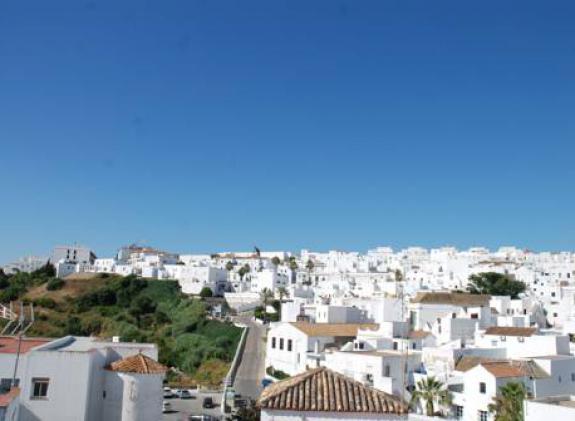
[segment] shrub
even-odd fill
[[[42,297],[35,300],[34,299],[34,304],[41,307],[52,309],[56,307],[56,303],[52,298],[46,297]]]
[[[213,296],[213,292],[212,292],[211,288],[207,287],[203,287],[200,293],[200,297],[204,298],[208,298]]]
[[[48,281],[48,282],[46,286],[46,289],[50,291],[58,290],[62,288],[65,284],[65,281],[61,279],[57,278],[53,278]]]
[[[268,366],[266,369],[266,373],[270,376],[275,378],[279,380],[282,380],[290,377],[287,373],[283,372],[284,371],[274,369],[273,366]]]

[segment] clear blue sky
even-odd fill
[[[12,1],[0,2],[0,263],[27,253],[47,254],[53,244],[79,242],[106,256],[125,243],[141,241],[174,251],[207,252],[225,249],[268,249],[331,248],[364,250],[377,245],[468,246],[513,244],[538,250],[575,249],[575,1],[470,2],[464,1],[86,1]]]

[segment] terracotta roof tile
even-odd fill
[[[427,336],[431,335],[431,332],[426,331],[422,330],[414,330],[409,333],[409,338],[414,339],[422,339],[427,337]]]
[[[17,353],[18,347],[18,338],[13,336],[2,336],[0,339],[0,353]],[[22,338],[22,341],[20,345],[20,353],[26,353],[33,348],[47,343],[53,341],[53,339],[41,338]]]
[[[164,374],[168,369],[163,365],[149,357],[139,352],[138,354],[118,360],[110,364],[107,369],[112,371],[128,373],[149,374]]]
[[[15,397],[16,398],[20,393],[20,389],[17,387],[12,387],[9,392],[2,394],[0,394],[0,407],[4,408],[8,407]]]
[[[275,410],[304,411],[334,412],[407,414],[407,407],[399,398],[366,386],[354,380],[332,371],[324,367],[321,367],[273,384],[264,389],[259,400],[259,405],[262,409]]]
[[[488,327],[484,333],[488,335],[509,336],[513,336],[528,337],[533,335],[537,330],[536,328],[524,327],[513,327],[496,326],[492,327]]]
[[[379,324],[369,323],[365,323],[361,324],[353,323],[346,324],[342,323],[320,323],[298,322],[292,322],[291,325],[309,336],[322,336],[345,337],[356,337],[359,329],[377,330],[379,328]]]
[[[488,295],[473,294],[465,293],[437,292],[419,292],[411,301],[412,303],[431,304],[435,304],[452,305],[465,307],[484,306],[488,305],[491,297]]]
[[[534,362],[530,360],[508,360],[506,361],[502,361],[482,362],[481,365],[494,376],[499,378],[512,377],[525,377],[527,376],[535,378],[546,378],[550,376],[540,367]]]

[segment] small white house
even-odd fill
[[[158,352],[155,345],[101,341],[95,338],[67,336],[56,340],[26,338],[18,345],[18,339],[13,337],[0,337],[0,386],[5,391],[11,387],[18,347],[20,351],[16,375],[16,386],[20,387],[19,408],[19,421],[51,420],[72,421],[95,421],[103,419],[113,421],[156,421],[161,418],[162,404],[162,383],[166,369],[156,361]]]

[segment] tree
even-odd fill
[[[238,271],[239,276],[240,274],[240,279],[243,280],[243,278],[246,274],[250,272],[250,266],[247,264],[243,265]]]
[[[403,275],[401,270],[400,269],[396,269],[394,274],[396,283],[397,282],[401,282],[403,279]]]
[[[274,298],[274,294],[269,288],[265,288],[260,292],[260,296],[263,303],[263,315],[267,320],[267,307],[270,300]]]
[[[234,264],[230,261],[228,261],[225,266],[225,269],[229,272],[231,272],[233,270],[234,266]]]
[[[517,281],[504,274],[493,272],[488,272],[484,273],[474,274],[469,277],[469,283],[466,289],[473,294],[483,294],[509,296],[512,298],[517,298],[519,294],[525,291],[526,287],[524,283],[520,281]]]
[[[284,297],[289,297],[289,293],[287,289],[284,287],[279,287],[278,289],[278,293],[280,298],[280,302],[282,302]]]
[[[493,398],[493,403],[489,405],[489,411],[495,414],[495,421],[523,421],[523,402],[527,395],[525,387],[522,383],[514,382],[510,382],[499,388],[500,394]]]
[[[1,267],[0,269],[0,289],[3,289],[9,286],[9,276],[5,274],[5,273]]]
[[[48,261],[47,263],[35,271],[30,274],[34,277],[46,276],[47,277],[55,277],[56,275],[56,270],[54,265],[53,265]]]
[[[289,268],[293,271],[297,270],[298,268],[297,262],[295,257],[293,256],[292,255],[289,259]]]
[[[213,296],[213,291],[208,287],[203,287],[201,291],[200,292],[200,297],[203,298],[208,298]]]
[[[278,266],[281,262],[280,258],[278,256],[274,256],[271,260],[271,261],[274,266]]]
[[[247,403],[245,407],[240,408],[237,413],[238,419],[245,421],[260,421],[260,411],[257,407],[255,400],[250,399],[249,403]]]
[[[414,405],[421,401],[425,402],[426,415],[430,417],[434,416],[435,412],[434,406],[436,402],[443,406],[450,403],[450,395],[447,389],[445,388],[443,383],[432,376],[417,382],[417,387],[412,394],[411,404]]]

